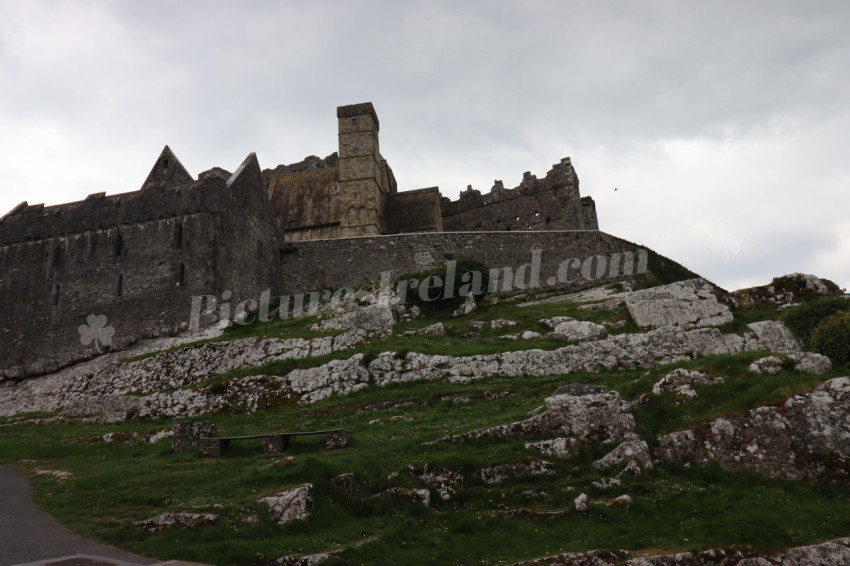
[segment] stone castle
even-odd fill
[[[398,192],[394,173],[379,151],[379,120],[371,102],[338,107],[339,151],[323,159],[311,156],[301,162],[263,171],[253,153],[232,173],[217,167],[192,177],[167,145],[138,191],[114,195],[92,194],[82,201],[49,207],[21,203],[0,220],[0,381],[47,373],[96,354],[95,345],[82,345],[78,329],[90,315],[104,315],[116,330],[112,348],[122,348],[140,338],[173,334],[187,329],[191,297],[210,294],[235,303],[258,298],[265,289],[276,295],[363,284],[390,270],[394,276],[444,264],[447,259],[469,257],[493,266],[518,266],[529,261],[534,250],[543,255],[542,268],[552,270],[566,257],[583,258],[637,249],[636,245],[599,231],[593,199],[579,195],[579,180],[568,157],[558,162],[541,180],[527,172],[518,187],[506,190],[499,180],[488,194],[467,188],[456,202],[442,196],[436,187]],[[584,271],[569,280],[576,285],[593,276]]]

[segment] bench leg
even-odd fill
[[[223,451],[229,443],[228,441],[219,439],[205,439],[200,441],[202,454],[205,457],[220,457]]]
[[[290,436],[285,435],[271,435],[263,437],[263,452],[266,454],[277,454],[285,452],[289,445]]]
[[[326,449],[329,450],[347,448],[352,434],[348,431],[337,431],[335,432],[330,432],[326,434]]]

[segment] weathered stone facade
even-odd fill
[[[295,241],[388,234],[453,231],[493,231],[598,230],[595,203],[591,198],[580,196],[578,178],[569,158],[564,158],[550,170],[542,181],[527,171],[519,187],[506,190],[501,181],[496,181],[492,191],[484,195],[470,187],[455,201],[442,197],[437,187],[399,192],[393,172],[379,151],[379,120],[371,102],[338,107],[339,152],[322,159],[312,155],[301,162],[265,171],[271,204],[284,229],[286,242]]]
[[[398,192],[394,174],[379,150],[379,120],[371,103],[338,107],[339,153],[262,171],[253,153],[232,174],[216,166],[193,179],[167,145],[138,191],[115,195],[93,194],[82,201],[54,206],[20,204],[0,219],[0,381],[48,373],[108,350],[123,348],[141,338],[175,334],[191,327],[193,297],[209,297],[201,326],[238,315],[239,306],[253,310],[264,291],[274,296],[372,283],[389,271],[395,276],[441,265],[454,258],[469,258],[512,271],[537,260],[544,286],[559,278],[558,267],[567,259],[565,281],[576,284],[619,274],[613,264],[628,263],[625,252],[636,253],[639,246],[599,232],[592,200],[579,194],[578,180],[569,158],[562,159],[541,181],[528,173],[518,188],[507,190],[499,184],[485,196],[469,189],[456,203],[441,197],[438,187]],[[222,318],[222,309],[233,309]]]

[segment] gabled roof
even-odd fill
[[[142,191],[152,185],[164,183],[167,186],[193,182],[194,180],[167,144],[158,158],[141,188]]]

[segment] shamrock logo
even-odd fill
[[[110,346],[112,342],[112,338],[115,333],[115,329],[111,326],[106,326],[108,321],[106,315],[89,315],[87,318],[87,323],[78,327],[78,331],[80,335],[80,342],[84,345],[88,345],[93,342],[98,353],[101,353],[101,345],[106,347]]]
[[[734,223],[726,223],[717,226],[714,232],[710,233],[711,245],[712,251],[725,253],[727,259],[731,259],[731,255],[736,255],[742,251],[744,238],[743,235],[738,232],[737,227]]]

